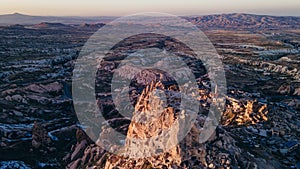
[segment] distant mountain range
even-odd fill
[[[184,18],[198,26],[198,27],[206,29],[211,28],[238,29],[279,29],[283,28],[290,29],[300,29],[300,17],[288,16],[277,16],[257,15],[249,14],[235,13],[233,14],[205,15],[206,16],[187,16],[182,18]],[[48,23],[78,24],[88,26],[88,24],[105,23],[109,22],[117,17],[65,17],[43,16],[33,16],[16,13],[12,14],[0,15],[0,25],[15,25],[13,24],[28,25],[39,24],[40,27],[43,27],[43,24]]]
[[[14,25],[12,24],[28,25],[39,24],[44,22],[53,23],[73,24],[93,23],[106,23],[113,20],[116,17],[104,17],[106,16],[100,17],[66,17],[46,16],[36,16],[26,15],[18,13],[13,13],[15,14],[0,15],[0,25]]]
[[[240,29],[238,28],[245,29],[264,29],[264,28],[268,29],[293,28],[297,29],[300,28],[300,17],[288,16],[275,16],[259,15],[247,14],[237,13],[233,13],[235,14],[231,14],[209,15],[203,16],[189,17],[185,17],[185,18],[199,27],[204,28],[229,28]]]

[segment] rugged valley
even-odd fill
[[[194,60],[185,48],[179,45],[173,48],[175,42],[167,38],[159,37],[137,37],[138,40],[130,39],[112,49],[112,53],[103,60],[97,72],[96,85],[97,102],[109,126],[131,138],[147,138],[159,134],[161,129],[168,129],[180,116],[178,92],[178,86],[168,74],[155,70],[144,70],[131,81],[129,95],[135,110],[129,113],[134,118],[139,116],[139,112],[145,112],[158,118],[158,122],[138,123],[131,122],[129,117],[122,116],[115,108],[111,99],[110,84],[111,77],[121,60],[135,48],[144,47],[154,47],[172,52],[182,50],[181,56],[195,75],[198,86],[200,110],[197,114],[197,121],[183,140],[177,145],[167,151],[142,159],[132,159],[110,153],[97,145],[84,131],[86,126],[80,124],[74,110],[72,92],[72,79],[74,64],[82,47],[93,33],[103,26],[103,22],[71,23],[58,23],[52,20],[26,24],[22,23],[0,27],[0,156],[0,168],[157,168],[262,168],[295,168],[300,166],[300,134],[300,55],[299,46],[300,40],[299,17],[278,17],[241,14],[228,14],[185,18],[201,29],[213,44],[222,59],[227,83],[226,105],[217,129],[207,142],[201,144],[197,141],[212,101],[210,81],[202,61]],[[152,91],[166,90],[166,103],[155,96]],[[108,127],[100,135],[100,140],[110,139]],[[119,72],[119,77],[126,77],[129,68],[123,72]],[[166,104],[163,110],[158,107],[162,104]],[[163,113],[157,115],[158,110]],[[128,141],[127,145],[134,144]],[[139,40],[144,38],[148,41]]]

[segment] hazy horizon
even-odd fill
[[[216,14],[239,13],[246,13],[262,15],[291,16],[300,16],[300,12],[299,8],[300,4],[300,0],[292,0],[278,1],[266,0],[262,1],[258,0],[244,1],[230,0],[226,1],[214,0],[207,1],[201,0],[163,0],[154,0],[150,1],[140,0],[130,0],[126,1],[122,0],[113,0],[109,1],[95,0],[80,1],[76,0],[66,0],[62,1],[56,0],[49,1],[27,0],[0,0],[1,11],[0,15],[18,13],[29,15],[48,16],[120,16],[146,12],[157,12],[168,13],[176,15],[205,15]]]
[[[89,18],[87,17],[123,17],[120,15],[46,15],[32,14],[24,13],[17,11],[10,13],[0,13],[0,15],[7,15],[18,14],[31,16],[35,16],[52,17],[85,17]],[[212,13],[194,14],[189,14],[177,15],[180,16],[199,16],[214,15],[231,14],[243,14],[258,15],[275,16],[284,16],[289,17],[287,16],[296,17],[300,17],[300,15],[285,15],[273,14],[261,13],[257,13],[239,12],[225,12],[223,13]],[[132,15],[136,14],[140,14],[138,13],[131,13],[133,14]],[[130,15],[131,15],[131,14],[127,14]]]

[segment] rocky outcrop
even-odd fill
[[[263,121],[267,121],[269,119],[267,118],[268,110],[267,105],[259,102],[255,100],[245,100],[247,99],[241,100],[237,100],[233,98],[228,97],[227,100],[226,109],[222,117],[222,124],[225,125],[252,125]]]
[[[152,137],[157,135],[162,132],[162,130],[170,128],[174,122],[175,118],[175,112],[173,108],[169,107],[165,108],[166,100],[162,100],[159,96],[164,94],[164,85],[160,82],[156,83],[152,82],[151,84],[144,89],[139,98],[135,106],[135,111],[133,114],[133,118],[128,130],[127,137],[143,139]]]
[[[70,26],[60,23],[43,22],[42,22],[41,23],[34,25],[31,27],[38,29],[65,29],[70,28]]]
[[[160,81],[153,82],[146,86],[137,100],[133,117],[127,131],[127,138],[123,147],[119,150],[120,154],[118,155],[106,152],[100,147],[92,143],[88,145],[86,139],[77,138],[77,144],[73,147],[71,152],[66,158],[69,163],[68,168],[86,168],[90,167],[97,168],[188,168],[228,168],[234,166],[254,166],[257,164],[249,159],[249,154],[241,155],[243,150],[238,147],[234,138],[222,127],[218,127],[216,131],[209,139],[206,143],[199,143],[200,135],[203,131],[201,127],[203,121],[199,121],[194,124],[189,132],[180,143],[170,148],[165,148],[171,140],[177,142],[177,137],[158,141],[166,141],[161,143],[161,152],[157,153],[152,152],[153,154],[149,156],[143,157],[149,149],[144,148],[149,147],[156,151],[160,148],[148,146],[152,144],[155,145],[155,142],[145,142],[145,144],[138,145],[132,140],[137,139],[146,140],[158,136],[171,127],[176,121],[179,118],[172,107],[164,106],[166,100],[160,97],[160,91],[166,88]],[[232,98],[228,98],[227,107],[223,119],[223,125],[252,125],[267,120],[267,106],[259,102],[252,100],[236,100]],[[101,139],[109,139],[100,134]],[[225,119],[233,114],[233,118]],[[202,99],[206,99],[210,96],[204,97],[202,95]],[[203,93],[203,90],[198,91]]]
[[[258,67],[262,69],[267,72],[270,72],[284,74],[290,76],[294,79],[299,82],[300,80],[300,70],[296,67],[292,67],[285,65],[278,64],[270,62],[258,60],[253,60],[241,58],[233,56],[229,56],[232,58],[236,60],[242,64]]]
[[[77,129],[76,133],[76,137],[77,143],[71,147],[71,153],[67,154],[63,159],[64,163],[68,164],[67,165],[66,168],[75,169],[79,168],[83,168],[83,166],[88,166],[88,164],[93,164],[102,159],[105,153],[105,151],[99,147],[95,145],[85,133],[82,129]]]
[[[32,145],[35,149],[39,149],[43,151],[45,150],[49,150],[54,151],[54,149],[50,147],[52,142],[51,138],[49,136],[47,131],[42,124],[38,123],[39,122],[34,122],[34,124],[32,130]]]
[[[52,82],[54,83],[44,84],[46,85],[40,84],[33,84],[26,87],[25,86],[25,90],[27,90],[37,93],[41,94],[46,93],[59,94],[59,92],[61,92],[63,87],[60,83],[56,82]]]

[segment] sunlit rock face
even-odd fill
[[[128,129],[126,143],[123,151],[132,158],[133,157],[140,158],[145,156],[148,162],[153,166],[160,166],[163,159],[168,159],[168,162],[165,163],[166,166],[173,164],[180,164],[180,150],[176,143],[177,141],[178,143],[177,136],[179,124],[174,121],[177,119],[175,111],[173,107],[167,105],[167,99],[179,102],[181,100],[174,94],[170,94],[166,96],[165,93],[166,87],[160,82],[151,82],[149,86],[148,84],[142,92],[135,105],[135,110],[133,113],[133,117]],[[166,131],[170,130],[171,127],[176,129],[171,134],[171,136],[166,136]],[[142,144],[136,143],[136,139],[140,140]],[[170,144],[173,144],[173,147],[166,147]],[[124,160],[121,164],[126,163]],[[160,139],[152,139],[156,137]]]
[[[150,138],[159,134],[163,130],[169,128],[174,123],[175,115],[174,108],[170,107],[165,108],[166,104],[166,100],[162,98],[164,94],[164,85],[160,82],[156,83],[152,82],[151,84],[144,89],[135,106],[135,111],[133,114],[133,118],[128,130],[127,137],[139,138],[141,139]]]
[[[248,125],[255,124],[259,122],[266,121],[268,120],[267,116],[268,112],[267,105],[259,102],[255,100],[245,100],[247,99],[241,100],[237,100],[233,98],[228,97],[227,100],[228,104],[226,104],[226,109],[224,113],[223,112],[222,124],[227,125]]]

